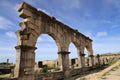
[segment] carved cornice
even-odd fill
[[[16,48],[15,49],[28,50],[36,50],[38,48],[31,46],[19,45],[14,47]]]
[[[80,54],[80,56],[85,56],[87,54]]]
[[[65,51],[62,51],[58,52],[58,54],[70,54],[70,52]]]
[[[100,55],[98,53],[96,57],[100,57]]]
[[[94,55],[89,55],[89,57],[94,57]]]
[[[91,39],[83,34],[79,32],[75,29],[73,29],[59,21],[53,17],[50,16],[43,12],[44,11],[38,10],[30,5],[24,2],[23,3],[22,2],[18,8],[18,12],[20,13],[20,17],[24,18],[25,19],[29,17],[33,17],[34,16],[39,17],[40,16],[41,17],[43,22],[45,21],[47,24],[50,24],[50,26],[56,23],[57,24],[61,25],[62,26],[66,26],[63,28],[69,29],[69,30],[74,32],[72,33],[75,33],[79,35],[92,42],[92,39]],[[51,23],[48,23],[49,22]]]

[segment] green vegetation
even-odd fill
[[[109,71],[105,73],[101,76],[111,75],[109,73]]]
[[[120,67],[118,66],[114,67],[109,71],[115,71]]]
[[[118,66],[116,66],[114,67],[109,71],[103,74],[102,76],[110,75],[109,74],[109,72],[112,71],[114,71],[120,67]],[[119,60],[112,60],[109,64],[109,66],[114,64]]]
[[[14,69],[11,69],[11,75],[9,76],[13,77],[14,75]]]
[[[59,71],[61,69],[54,64],[52,67],[45,65],[43,65],[40,71],[35,71],[35,74],[38,74],[50,72]]]
[[[111,65],[115,64],[118,60],[113,60],[108,64]]]
[[[101,78],[103,79],[107,79],[106,78],[105,76],[110,75],[111,70],[112,71],[115,71],[120,68],[120,63],[119,65],[114,67],[110,70],[103,74]],[[118,60],[113,60],[108,64],[111,65],[115,64]]]
[[[59,71],[61,69],[54,64],[52,69],[56,70],[54,71]]]
[[[87,80],[87,78],[83,77],[84,78],[80,78],[80,80]]]
[[[42,73],[45,73],[49,71],[47,70],[51,69],[46,65],[45,64],[42,68]]]

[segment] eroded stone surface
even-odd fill
[[[49,16],[43,12],[35,8],[24,2],[20,4],[20,5],[18,8],[19,16],[24,19],[23,20],[20,24],[21,29],[16,32],[16,33],[18,40],[16,48],[17,55],[16,59],[15,76],[16,78],[17,76],[19,80],[35,80],[34,74],[35,56],[35,51],[37,48],[35,47],[38,37],[42,34],[47,34],[52,37],[55,41],[57,45],[58,49],[58,66],[60,67],[64,74],[62,74],[66,77],[70,76],[71,69],[70,71],[69,67],[69,56],[70,52],[68,50],[70,43],[73,43],[76,47],[78,52],[78,56],[77,63],[79,68],[81,68],[85,67],[85,60],[84,49],[86,48],[88,52],[88,62],[89,66],[93,66],[95,62],[94,63],[94,59],[92,47],[92,40],[76,30],[71,28],[68,26],[62,23],[53,17]],[[98,60],[97,62],[103,63],[105,61],[103,60],[102,60],[103,62],[98,61],[100,60],[98,57],[97,61]],[[77,70],[80,71],[82,70]],[[76,70],[75,72],[77,72]]]

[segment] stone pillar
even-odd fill
[[[93,55],[89,55],[89,66],[94,66],[94,56]]]
[[[100,56],[101,55],[97,54],[96,59],[98,61],[96,61],[99,66],[100,64]]]
[[[104,59],[106,65],[107,63],[108,65],[107,58]]]
[[[103,59],[103,57],[101,57],[100,62],[101,66],[102,65],[104,64]]]
[[[84,53],[80,53],[80,55],[78,57],[78,64],[79,68],[81,68],[85,67],[85,54]]]
[[[71,52],[62,51],[60,52],[58,52],[58,56],[59,60],[57,61],[59,61],[59,65],[62,71],[63,69],[63,71],[69,69],[69,53]]]
[[[105,65],[105,58],[103,58],[102,61],[103,61],[103,65]]]
[[[14,73],[15,77],[19,78],[17,79],[20,80],[34,80],[34,72],[35,58],[35,52],[34,52],[36,48],[37,47],[26,46],[20,45],[15,47],[16,49],[17,54],[15,55],[17,56],[16,59],[16,64]]]

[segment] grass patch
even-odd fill
[[[102,75],[101,79],[106,79],[106,76],[111,74],[109,73],[111,71],[109,71],[107,72]]]
[[[87,80],[87,78],[83,77],[84,78],[80,78],[80,80]]]
[[[110,74],[109,72],[111,71],[109,71],[105,73],[101,76],[111,75]]]
[[[114,67],[109,71],[117,71],[115,70],[119,69],[120,66],[116,66]]]
[[[115,64],[118,60],[113,60],[108,64],[111,65]]]
[[[101,79],[106,79],[106,77],[104,76],[110,75],[111,70],[112,71],[115,71],[120,68],[120,64],[117,66],[113,67],[113,68],[102,75]],[[113,60],[108,64],[111,65],[115,64],[118,60]]]
[[[101,77],[101,79],[108,79],[105,77]]]

